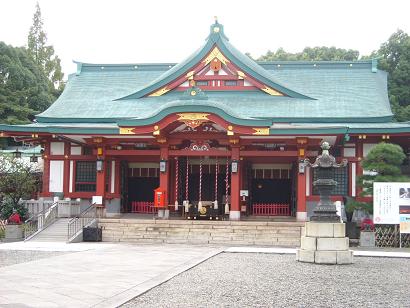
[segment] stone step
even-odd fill
[[[153,243],[178,243],[201,244],[234,245],[253,245],[299,247],[300,243],[300,238],[303,231],[304,233],[303,223],[295,222],[283,222],[243,221],[182,221],[164,220],[116,219],[100,219],[99,225],[103,230],[103,241],[118,242]]]

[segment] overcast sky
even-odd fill
[[[215,15],[225,27],[225,33],[233,44],[243,52],[250,52],[254,58],[279,47],[291,52],[299,51],[308,46],[334,46],[342,48],[359,50],[362,55],[368,54],[379,47],[394,32],[399,28],[410,34],[410,0],[371,1],[357,0],[284,0],[280,1],[244,0],[170,0],[166,1],[152,0],[137,1],[113,0],[39,0],[49,44],[54,46],[57,54],[62,59],[63,69],[66,75],[76,70],[72,60],[96,63],[178,62],[186,57],[201,45],[209,32],[209,26],[214,20]],[[32,21],[36,0],[0,0],[0,40],[15,46],[26,45],[27,37]]]

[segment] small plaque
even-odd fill
[[[103,197],[101,196],[93,196],[92,198],[92,202],[93,204],[102,205],[103,203]]]

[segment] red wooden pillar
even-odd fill
[[[71,147],[70,143],[65,142],[64,145],[64,162],[63,181],[63,190],[64,198],[66,198],[68,196],[69,192],[69,188],[70,182],[69,184],[70,178],[70,164],[69,157],[71,149]]]
[[[356,175],[355,179],[351,179],[356,181],[359,176],[363,175],[363,169],[361,165],[361,161],[362,161],[364,155],[363,148],[363,142],[362,140],[358,140],[356,144],[356,156],[358,160],[356,166]],[[362,189],[356,186],[356,192],[355,196],[360,196]]]
[[[50,152],[50,142],[48,142],[44,145],[43,164],[43,168],[42,187],[42,191],[40,195],[42,197],[50,197],[51,195],[49,191],[50,171],[50,158],[49,160]]]
[[[299,164],[304,160],[306,156],[307,144],[308,138],[297,138],[298,158],[297,165],[298,163],[297,178],[297,204],[296,217],[298,221],[307,221],[306,198],[306,172],[305,168],[299,168]]]
[[[103,166],[101,171],[97,171],[96,176],[96,196],[102,197],[102,201],[101,204],[96,204],[99,205],[103,205],[105,204],[104,200],[105,196],[106,180],[106,173],[107,165],[105,161],[105,152],[103,148],[99,147],[97,150],[97,159],[102,160],[103,162]]]
[[[300,173],[298,169],[297,184],[297,208],[296,217],[298,221],[305,221],[307,220],[306,201],[306,174],[301,172]]]
[[[241,173],[240,154],[240,150],[239,146],[234,146],[236,147],[232,147],[231,156],[231,160],[233,161],[237,161],[237,172],[231,172],[231,201],[230,216],[230,220],[240,220],[240,183]]]
[[[164,192],[165,190],[165,204],[168,205],[169,203],[169,177],[171,165],[169,159],[169,152],[168,145],[164,146],[161,146],[160,151],[160,160],[166,162],[166,165],[165,172],[160,172],[160,187]]]

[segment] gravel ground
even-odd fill
[[[60,252],[38,251],[16,250],[0,250],[0,268],[3,267],[15,264],[23,263],[40,259],[47,258],[67,253],[68,252]]]
[[[210,259],[196,267],[175,277],[167,282],[130,301],[122,307],[267,307],[410,307],[410,259],[378,258],[370,258],[356,257],[353,265],[344,265],[338,266],[301,263],[295,262],[295,255],[259,254],[237,253],[224,253]]]

